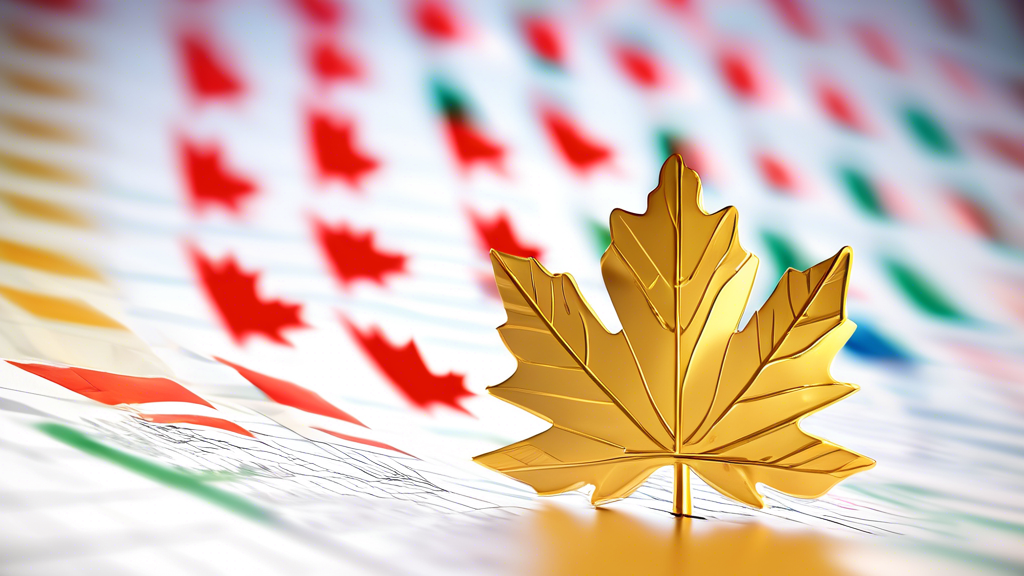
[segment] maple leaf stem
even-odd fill
[[[690,466],[677,461],[673,466],[674,470],[674,479],[673,502],[672,513],[677,516],[692,516],[692,505],[690,489]]]

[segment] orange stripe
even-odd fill
[[[4,113],[0,115],[0,123],[13,133],[35,139],[67,144],[79,143],[83,140],[76,131],[54,123],[24,116]]]
[[[212,417],[196,415],[178,414],[139,414],[138,417],[149,422],[164,424],[173,424],[177,423],[192,424],[220,429],[251,437],[255,437],[252,433],[235,423],[224,419]]]
[[[103,278],[98,272],[87,266],[58,253],[18,243],[0,238],[0,260],[9,263],[46,272],[67,276],[99,280]]]
[[[5,152],[0,152],[0,166],[15,175],[49,181],[54,183],[72,185],[84,185],[87,179],[79,173],[47,162]]]
[[[124,326],[85,302],[24,291],[7,286],[0,286],[0,295],[27,312],[39,318],[89,326],[127,330]]]
[[[24,195],[0,191],[0,199],[13,211],[23,216],[65,225],[79,227],[88,227],[90,223],[88,219],[76,212],[65,207],[60,204]]]

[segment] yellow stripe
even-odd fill
[[[30,95],[56,99],[77,100],[81,98],[82,94],[74,85],[58,80],[51,79],[20,71],[7,70],[0,73],[5,83],[15,90]]]
[[[80,185],[85,184],[85,178],[77,172],[70,170],[42,161],[5,152],[0,152],[0,165],[16,175],[45,180],[59,184]]]
[[[99,280],[103,277],[93,269],[61,254],[7,240],[0,239],[0,260],[25,267],[61,275]]]
[[[79,143],[83,140],[76,131],[54,123],[18,115],[0,113],[0,123],[13,133],[36,139],[68,144]]]
[[[0,286],[0,295],[27,312],[39,318],[95,327],[125,329],[123,325],[83,301],[77,301],[64,298],[23,291],[6,286]]]
[[[11,210],[23,216],[65,225],[79,227],[89,227],[90,223],[88,219],[76,212],[65,207],[60,204],[10,192],[0,191],[0,201],[4,202]]]
[[[25,51],[52,56],[67,58],[77,57],[81,55],[81,51],[78,45],[67,39],[24,25],[13,24],[8,27],[6,36],[11,45]]]

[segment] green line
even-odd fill
[[[964,322],[969,320],[968,316],[959,309],[937,288],[930,282],[910,267],[894,260],[889,260],[885,263],[890,275],[906,296],[920,309],[934,316],[945,319]]]
[[[611,241],[610,231],[608,227],[593,219],[589,219],[587,223],[588,230],[593,244],[598,251],[601,256],[609,246]]]
[[[54,423],[45,423],[37,426],[39,430],[56,440],[90,455],[107,461],[167,486],[189,493],[247,518],[264,522],[273,523],[276,519],[273,514],[242,497],[209,485],[198,479],[192,474],[184,473],[127,453],[101,443],[72,428]]]

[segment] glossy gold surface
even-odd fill
[[[846,317],[845,303],[852,250],[846,246],[833,257],[805,271],[787,270],[769,299],[742,330],[737,331],[754,281],[758,259],[739,246],[736,209],[732,206],[710,215],[702,209],[700,178],[675,154],[664,163],[658,187],[648,195],[648,211],[639,215],[615,209],[610,218],[612,242],[602,259],[603,277],[624,330],[613,334],[602,325],[569,274],[551,274],[539,262],[491,251],[495,279],[509,319],[498,330],[519,365],[514,375],[488,392],[554,424],[534,437],[474,458],[478,463],[532,486],[542,496],[593,485],[592,503],[598,505],[628,496],[658,468],[677,465],[674,513],[689,514],[688,467],[720,493],[757,508],[764,507],[757,482],[805,499],[821,496],[841,479],[874,466],[873,460],[801,431],[800,420],[858,390],[856,385],[836,382],[829,373],[830,362],[856,328]]]

